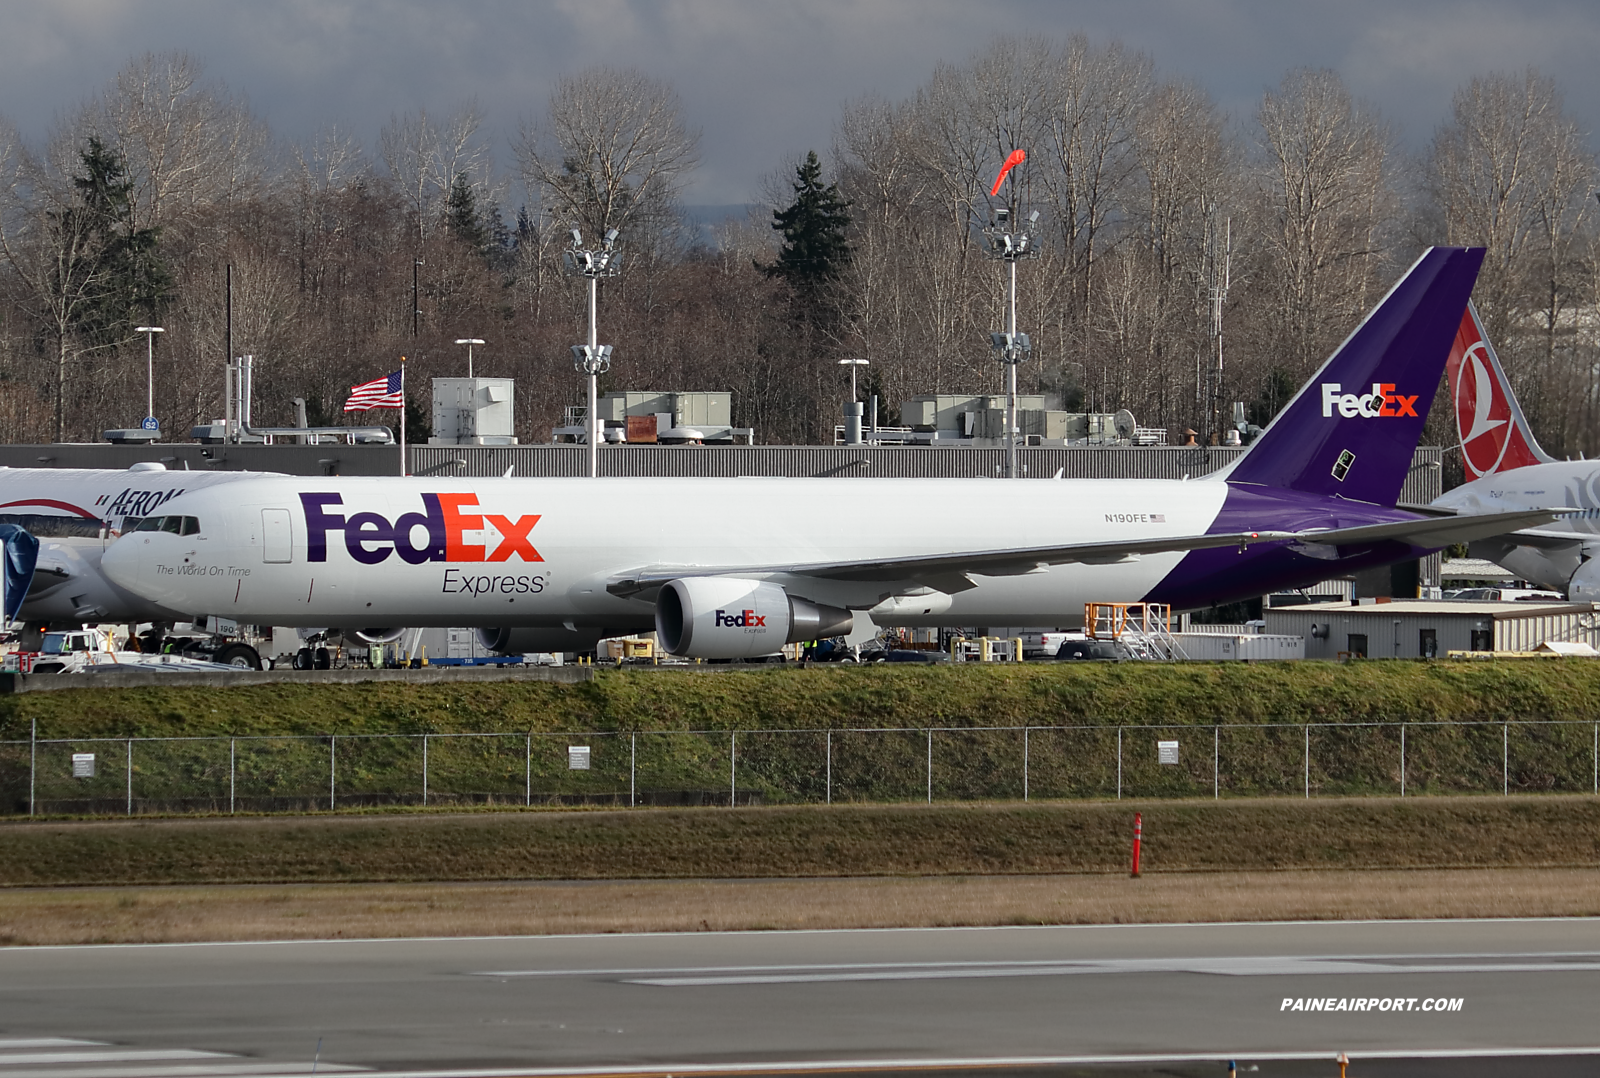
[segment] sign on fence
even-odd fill
[[[90,778],[95,777],[95,753],[73,753],[72,758],[72,770],[74,778]]]
[[[1158,741],[1158,747],[1159,765],[1179,765],[1179,743],[1176,739],[1170,741]]]
[[[587,746],[568,746],[568,770],[590,770],[591,748]]]

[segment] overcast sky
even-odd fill
[[[760,181],[810,149],[826,150],[841,103],[869,92],[895,99],[912,93],[940,60],[961,61],[997,35],[1088,33],[1098,44],[1113,39],[1151,54],[1162,77],[1191,79],[1206,87],[1233,116],[1248,118],[1260,93],[1293,67],[1330,67],[1342,75],[1355,94],[1375,104],[1410,146],[1422,146],[1448,113],[1452,91],[1474,74],[1536,66],[1563,86],[1569,111],[1589,131],[1600,121],[1600,3],[1569,0],[1475,3],[1452,0],[951,0],[313,0],[0,0],[0,111],[30,138],[42,138],[56,116],[103,87],[119,67],[145,51],[185,50],[202,61],[207,74],[242,94],[280,136],[300,140],[335,122],[373,144],[389,115],[422,108],[444,115],[472,96],[484,106],[502,167],[512,164],[508,142],[522,118],[542,112],[555,77],[599,62],[636,67],[677,87],[690,123],[703,130],[702,162],[686,201],[729,204],[758,198]]]

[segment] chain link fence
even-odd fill
[[[0,815],[57,815],[308,812],[383,806],[701,805],[1011,801],[1079,799],[1567,793],[1600,793],[1600,722],[1518,720],[1499,722],[960,727],[787,730],[414,734],[25,740],[0,742]]]

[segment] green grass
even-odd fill
[[[181,686],[116,689],[88,688],[0,697],[0,739],[25,739],[36,720],[40,738],[491,731],[642,730],[1043,725],[1188,724],[1384,720],[1417,722],[1519,718],[1594,720],[1600,693],[1600,662],[1573,660],[1477,663],[1374,661],[1346,665],[1311,662],[1268,664],[1029,664],[932,668],[835,666],[710,674],[690,671],[602,670],[585,683],[517,682],[317,685],[288,683],[221,689]]]
[[[354,881],[808,877],[825,876],[1093,873],[1126,871],[1133,812],[1144,813],[1145,866],[1149,872],[1253,870],[1590,866],[1600,857],[1600,801],[1583,797],[1476,798],[1297,800],[1001,805],[882,806],[341,816],[0,824],[0,882],[7,886]]]

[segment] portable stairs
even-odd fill
[[[1085,631],[1088,638],[1115,642],[1128,658],[1151,661],[1174,661],[1188,659],[1170,630],[1171,610],[1169,604],[1149,603],[1092,603],[1085,603]]]

